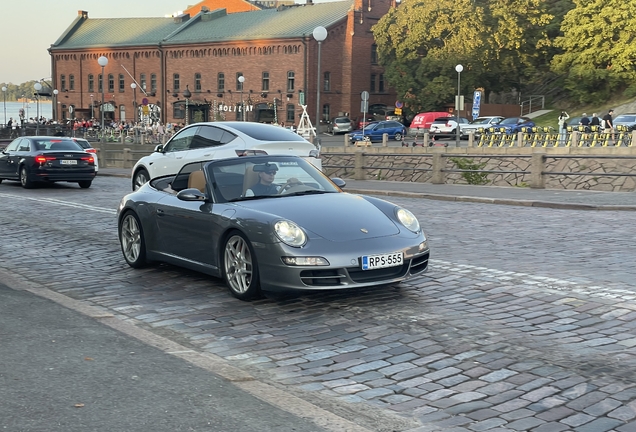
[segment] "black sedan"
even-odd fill
[[[266,155],[235,158],[186,164],[177,175],[164,176],[152,180],[122,199],[118,211],[119,237],[124,258],[131,267],[141,267],[148,261],[163,261],[224,278],[234,297],[245,300],[258,296],[260,291],[321,290],[356,288],[395,284],[426,271],[429,257],[429,249],[426,238],[415,216],[406,209],[378,198],[343,193],[339,186],[344,186],[344,181],[337,179],[330,180],[311,164],[298,156],[272,156]]]
[[[0,182],[5,179],[19,181],[24,188],[33,188],[37,183],[70,182],[77,182],[81,188],[89,188],[96,174],[94,156],[84,151],[81,146],[69,138],[41,136],[21,137],[11,142],[0,154]]]

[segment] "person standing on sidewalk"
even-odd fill
[[[564,111],[562,111],[558,119],[559,139],[562,143],[565,143],[567,134],[567,120],[569,119],[569,115]]]

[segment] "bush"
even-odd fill
[[[471,170],[466,172],[462,172],[461,174],[468,184],[473,185],[482,185],[488,183],[487,173],[479,172],[470,172],[473,171],[477,171],[482,169],[486,166],[486,162],[478,163],[474,162],[472,159],[462,158],[449,158],[455,164],[458,169],[465,170]]]

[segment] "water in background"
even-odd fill
[[[8,122],[10,118],[19,119],[19,110],[24,108],[26,120],[37,117],[38,108],[35,102],[28,103],[16,102],[6,102],[0,101],[0,124],[5,125],[5,105],[6,107],[6,121]],[[48,119],[52,119],[52,105],[50,101],[40,101],[39,106],[39,115]]]

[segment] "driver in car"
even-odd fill
[[[281,186],[273,183],[278,169],[278,165],[271,163],[265,163],[267,164],[255,165],[253,167],[253,171],[258,173],[259,180],[256,184],[246,190],[245,197],[272,195],[277,194],[281,192]],[[290,178],[285,185],[298,184],[301,182],[294,178]]]
[[[254,196],[271,195],[277,194],[280,187],[274,184],[273,185],[278,168],[276,164],[268,163],[260,165],[253,165],[253,171],[258,173],[259,181],[250,188],[246,190],[245,196],[248,197]]]

